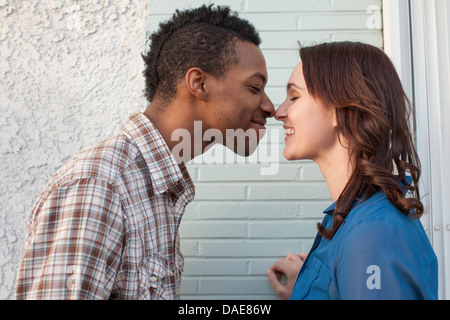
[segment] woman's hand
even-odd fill
[[[285,258],[282,258],[273,264],[271,268],[267,271],[267,275],[270,282],[276,294],[282,298],[286,300],[290,298],[298,276],[298,274],[308,254],[302,253],[298,255],[291,253]],[[285,274],[286,280],[283,285],[281,281],[281,276]]]

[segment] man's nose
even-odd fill
[[[273,104],[267,95],[266,93],[265,96],[265,97],[263,101],[262,100],[261,108],[265,114],[267,118],[270,118],[274,116],[275,114],[275,109]]]

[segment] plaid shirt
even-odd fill
[[[179,166],[159,133],[148,118],[142,112],[134,112],[119,134],[79,153],[56,173],[41,194],[32,211],[28,222],[25,253],[18,272],[16,299],[179,299],[179,289],[184,260],[179,247],[178,229],[185,207],[194,197],[194,187],[185,166]]]

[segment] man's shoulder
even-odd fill
[[[68,180],[83,179],[94,179],[113,183],[123,172],[135,159],[138,154],[138,149],[130,138],[120,132],[118,135],[113,136],[82,150],[60,168],[55,175],[54,179],[58,180],[57,184],[63,183]]]

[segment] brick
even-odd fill
[[[271,238],[276,240],[286,238],[292,238],[297,239],[302,238],[315,237],[317,231],[316,226],[317,222],[321,222],[318,220],[303,220],[300,219],[292,221],[275,221],[253,222],[249,225],[249,238]]]
[[[260,35],[262,39],[261,47],[266,58],[268,68],[292,68],[291,70],[300,62],[299,52],[300,47],[298,43],[299,41],[302,46],[307,46],[324,42],[332,41],[333,31],[329,30],[314,31],[310,30],[294,30],[290,31],[273,31],[261,32]]]
[[[246,199],[247,190],[245,185],[237,183],[204,183],[198,182],[195,184],[196,194],[196,200],[241,200]]]
[[[367,19],[369,18],[369,14],[364,11],[362,12],[341,13],[313,14],[309,14],[301,15],[301,26],[297,29],[306,30],[350,30],[367,29]]]
[[[286,182],[282,183],[278,182],[274,182],[270,183],[248,183],[248,199],[255,200],[279,200],[283,199],[288,200],[310,199],[319,200],[324,200],[329,198],[328,189],[325,183],[301,182]]]
[[[327,200],[329,201],[305,201],[300,203],[301,217],[304,218],[318,218],[323,219],[324,215],[323,211],[329,207],[332,203],[331,199]]]
[[[332,9],[331,0],[318,0],[312,1],[290,0],[277,1],[269,0],[247,0],[247,5],[245,8],[244,12],[264,12],[271,13],[276,12],[297,11],[306,12],[323,11],[327,11]]]
[[[267,32],[265,33],[261,33],[262,41],[263,41],[261,46],[263,50],[263,53],[266,59],[268,69],[269,68],[292,68],[292,71],[300,60],[298,50],[298,45],[296,50],[295,47],[297,44],[297,39],[301,39],[296,32],[288,33],[289,37],[288,39],[281,38],[279,34],[271,33]],[[295,49],[284,50],[287,46],[293,46]],[[270,50],[266,48],[270,46]]]
[[[281,86],[275,87],[271,87],[267,88],[266,92],[269,98],[272,102],[278,106],[282,103],[283,103],[287,96],[286,89],[286,85],[288,82],[290,75],[284,79],[284,80]],[[291,71],[293,70],[296,65],[297,64],[295,64],[291,66]],[[269,78],[270,76],[270,70],[269,72]],[[298,56],[298,53],[295,54]]]
[[[235,275],[239,275],[248,274],[249,268],[249,262],[245,259],[208,259],[194,258],[186,257],[185,262],[183,276],[209,276],[213,275],[220,276]]]
[[[198,278],[192,278],[182,276],[181,287],[181,295],[196,294],[198,294],[199,290],[199,282]]]
[[[289,66],[291,67],[276,69],[271,69],[269,66],[268,75],[268,86],[271,88],[283,89],[284,95],[286,95],[286,86],[290,77],[295,66]],[[283,101],[271,101],[275,104],[277,102],[281,103]],[[297,53],[298,55],[298,51],[297,49]]]
[[[291,240],[280,239],[276,241],[270,240],[251,239],[245,240],[226,240],[220,239],[214,240],[208,239],[206,240],[199,241],[199,256],[210,257],[275,257],[279,256],[281,251],[288,251],[299,252],[303,249],[302,242],[300,239]]]
[[[199,282],[199,293],[204,294],[224,294],[232,292],[235,294],[257,294],[263,292],[271,292],[268,290],[272,290],[269,282],[266,276],[260,276],[258,277],[225,277],[209,278],[203,277]]]
[[[366,11],[368,7],[372,5],[376,5],[381,8],[382,5],[380,0],[332,0],[332,10],[337,11]]]
[[[266,31],[272,31],[276,30],[280,31],[287,30],[297,29],[298,13],[273,13],[269,14],[265,13],[252,13],[248,14],[244,13],[240,15],[242,17],[252,22],[252,23],[259,32]]]
[[[196,240],[184,239],[184,237],[182,242],[181,240],[180,249],[181,251],[184,255],[189,256],[198,256],[199,254],[198,241]]]
[[[383,48],[383,40],[380,36],[380,31],[367,29],[368,30],[349,32],[335,32],[332,36],[332,41],[358,41],[370,44],[379,48]]]
[[[280,254],[278,257],[264,258],[252,258],[249,262],[249,273],[253,275],[266,275],[267,270],[275,263],[278,259],[286,257],[289,253],[290,252],[283,253],[280,249]]]
[[[300,180],[301,172],[303,168],[299,163],[287,163],[286,164],[282,164],[276,174],[272,175],[261,175],[261,169],[262,165],[256,165],[246,164],[248,165],[229,164],[213,166],[203,165],[194,166],[198,170],[198,176],[195,181],[209,182],[238,181],[246,182],[255,181],[287,181]],[[315,171],[315,167],[311,167],[311,171]],[[311,176],[315,176],[312,172]],[[191,169],[195,169],[192,166]]]
[[[180,225],[180,235],[186,239],[191,238],[195,239],[212,238],[246,238],[248,235],[248,227],[247,223],[243,222],[225,221],[220,221],[220,223],[216,221],[182,221]]]
[[[191,204],[187,206],[183,221],[192,220],[221,220],[228,219],[235,220],[276,219],[278,220],[283,219],[299,218],[301,214],[302,204],[297,201],[284,201],[266,201],[262,202],[244,201],[235,201],[231,202],[225,201],[195,201]]]

